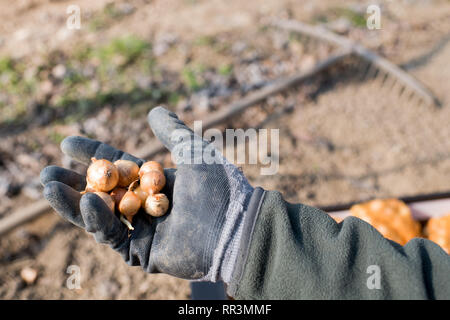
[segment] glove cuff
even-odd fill
[[[246,218],[248,205],[253,189],[249,193],[241,194],[239,201],[234,201],[230,204],[230,208],[227,213],[227,217],[221,237],[219,241],[218,247],[223,246],[225,250],[220,261],[220,266],[218,274],[220,280],[228,284],[231,279],[233,270],[238,257],[238,253],[242,237],[245,218]]]
[[[249,248],[252,240],[252,237],[256,222],[258,218],[262,202],[264,201],[265,190],[257,186],[254,190],[249,201],[242,224],[242,228],[239,241],[234,249],[236,252],[231,277],[226,281],[227,285],[227,295],[234,297],[237,286],[240,283],[248,257]]]
[[[224,165],[230,185],[230,201],[224,218],[223,227],[214,250],[212,263],[206,275],[197,281],[210,281],[214,282],[222,280],[226,283],[230,281],[239,250],[246,213],[249,201],[254,190],[240,170],[226,161]]]

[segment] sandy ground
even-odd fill
[[[391,197],[450,190],[450,91],[450,44],[447,40],[450,33],[450,5],[445,0],[432,3],[418,1],[413,5],[400,6],[392,11],[401,22],[369,37],[360,39],[406,69],[433,90],[443,103],[440,109],[423,105],[405,95],[399,98],[399,89],[389,79],[383,85],[381,77],[363,80],[359,71],[341,66],[310,83],[273,97],[263,104],[254,106],[225,126],[234,128],[259,127],[280,129],[280,169],[277,177],[260,175],[259,166],[244,166],[243,170],[253,185],[281,191],[287,200],[315,205],[326,205],[375,197]],[[165,275],[149,275],[136,268],[130,268],[109,247],[97,245],[91,236],[63,221],[50,211],[37,220],[21,227],[0,239],[0,298],[5,299],[188,299],[190,295],[189,282]],[[255,1],[192,1],[134,1],[137,12],[115,23],[100,34],[83,29],[77,33],[64,30],[66,1],[30,1],[16,1],[14,6],[6,1],[0,1],[0,53],[22,57],[41,51],[64,47],[67,51],[75,41],[100,42],[125,31],[145,36],[172,32],[187,40],[203,35],[226,34],[237,39],[241,33],[253,34],[268,16],[290,17],[307,21],[315,12],[343,3],[336,1],[305,1],[301,7],[288,0]],[[66,287],[69,265],[78,265],[81,271],[81,289],[71,290]],[[81,5],[86,20],[105,5],[106,1],[70,1]],[[28,286],[19,278],[20,270],[26,266],[35,268],[38,272],[36,283]],[[289,105],[294,107],[276,117],[277,111]],[[175,70],[183,60],[168,61]],[[167,155],[157,158],[169,164]],[[145,119],[139,126],[146,128]],[[127,147],[121,140],[118,146]],[[134,145],[126,149],[132,152]],[[266,37],[257,41],[266,42]]]

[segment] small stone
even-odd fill
[[[62,79],[66,73],[66,67],[64,65],[60,64],[59,64],[53,68],[52,71],[52,75],[57,79]]]
[[[37,270],[34,269],[30,267],[26,267],[21,270],[20,275],[22,279],[27,285],[31,285],[32,284],[36,281],[38,273]]]
[[[351,27],[352,26],[350,21],[346,18],[342,17],[328,24],[328,28],[335,32],[335,33],[342,34],[342,35],[346,34],[350,31]]]

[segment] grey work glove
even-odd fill
[[[198,150],[207,150],[211,152],[212,144],[200,138],[171,112],[161,107],[156,107],[148,114],[148,121],[156,137],[171,151],[177,165],[177,169],[165,169],[167,183],[162,192],[168,196],[171,205],[168,214],[159,218],[151,218],[143,212],[139,212],[133,219],[134,230],[128,234],[128,230],[96,194],[90,193],[79,195],[85,186],[85,177],[67,169],[54,166],[47,167],[41,173],[41,182],[45,186],[44,195],[54,209],[65,219],[93,234],[98,242],[107,244],[120,253],[128,265],[140,265],[145,271],[153,273],[166,273],[180,278],[213,281],[221,280],[229,282],[240,251],[242,232],[249,200],[254,190],[240,171],[233,165],[229,163],[217,152],[216,157],[224,162],[217,164],[198,164],[180,163],[180,155],[198,156]],[[72,158],[89,165],[91,157],[113,161],[120,159],[133,160],[140,166],[144,161],[100,142],[81,137],[72,136],[65,139],[61,145],[62,151]],[[186,142],[192,138],[195,143]]]

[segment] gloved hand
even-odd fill
[[[140,211],[133,219],[134,230],[128,236],[128,230],[110,210],[98,196],[92,193],[80,195],[85,186],[85,177],[67,169],[54,166],[47,167],[41,173],[41,180],[44,187],[44,195],[54,209],[65,219],[93,234],[98,242],[107,244],[120,253],[127,263],[134,266],[139,265],[147,272],[156,273],[160,272],[182,278],[214,281],[221,280],[229,282],[241,248],[242,231],[245,224],[251,227],[255,215],[250,216],[246,214],[250,198],[254,190],[240,171],[217,152],[214,156],[223,163],[207,164],[190,164],[182,160],[187,154],[191,160],[198,160],[198,150],[211,152],[212,144],[200,138],[171,112],[161,107],[156,107],[149,113],[148,120],[155,135],[172,153],[177,169],[165,169],[167,183],[162,192],[168,196],[171,205],[167,215],[157,218],[152,218]],[[62,152],[78,161],[89,164],[91,157],[113,161],[120,159],[132,160],[141,166],[144,161],[100,142],[81,137],[72,136],[65,139],[61,145]]]

